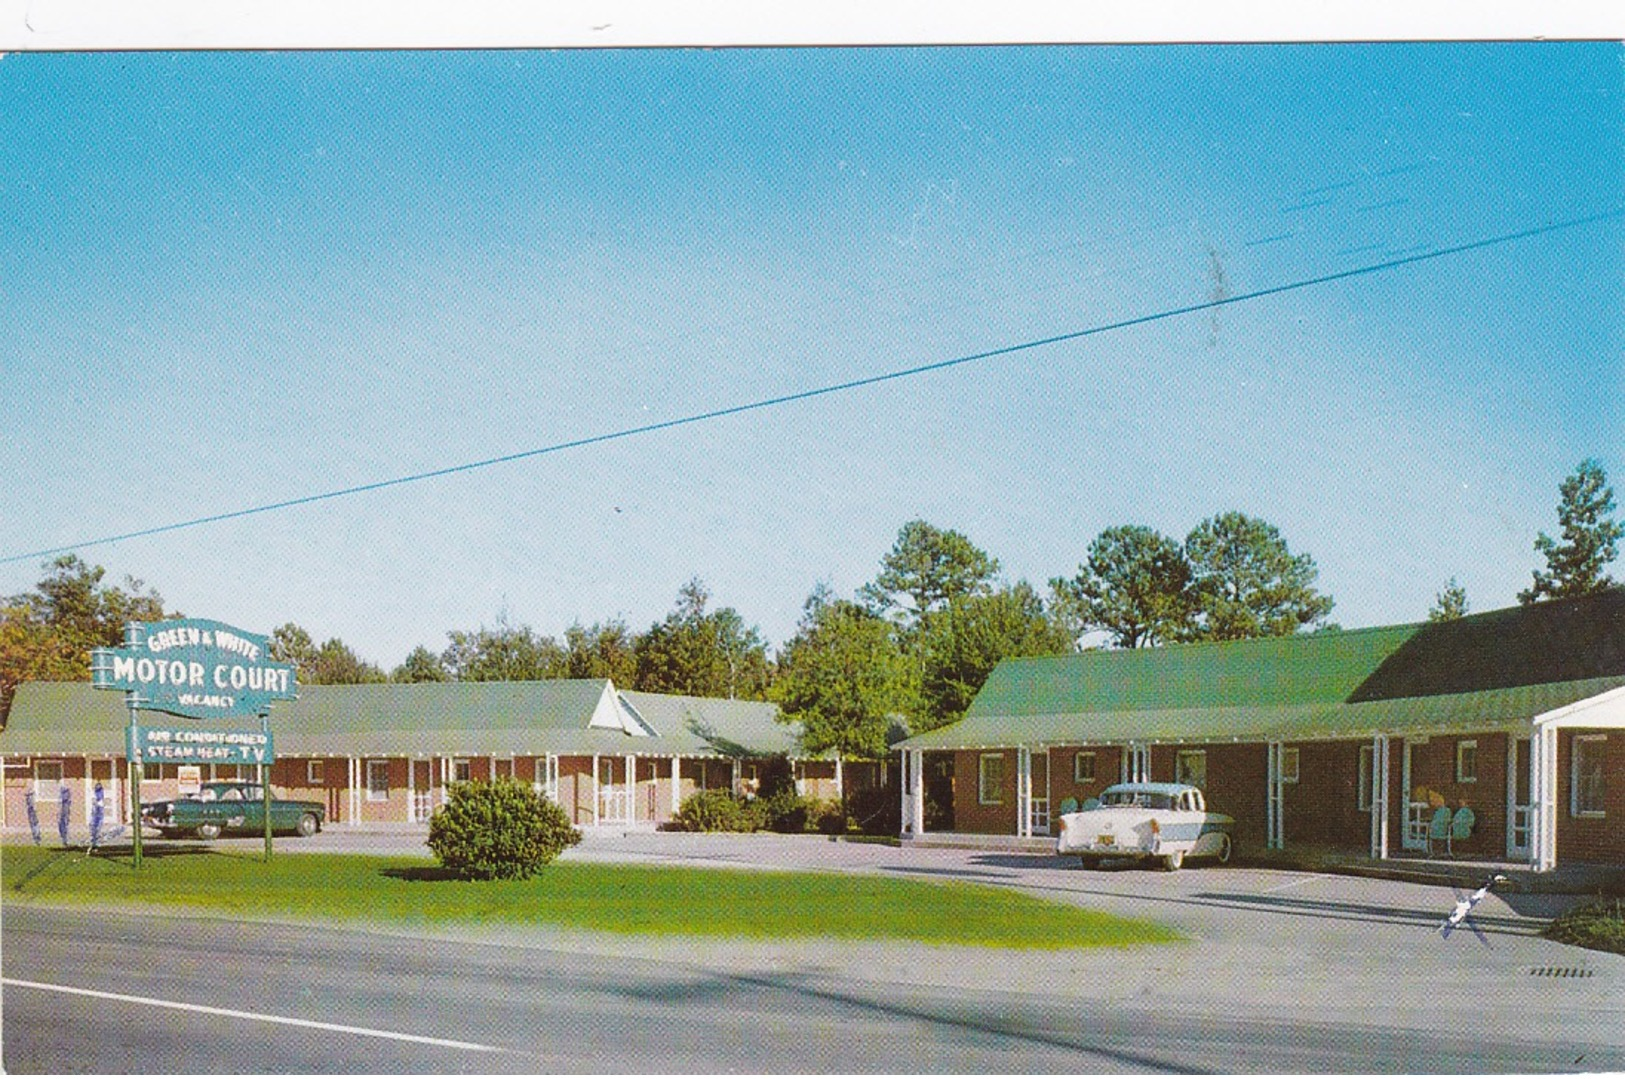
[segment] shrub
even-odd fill
[[[1592,949],[1625,954],[1625,899],[1615,898],[1593,902],[1572,910],[1553,921],[1542,934],[1550,939]]]
[[[514,779],[503,778],[493,781],[475,781],[452,786],[447,804],[431,817],[428,845],[442,865],[464,879],[529,879],[568,847],[581,841],[582,835],[570,822],[563,809]]]
[[[855,824],[848,815],[844,803],[838,799],[825,802],[816,802],[811,805],[810,829],[825,835],[840,835],[856,830]]]
[[[700,790],[683,800],[678,813],[678,823],[683,830],[698,832],[749,832],[757,829],[756,814],[746,802],[721,789]]]
[[[779,833],[801,833],[809,829],[814,803],[798,794],[792,786],[780,788],[771,794],[757,799],[752,807],[758,815],[761,827]]]
[[[887,785],[863,788],[850,793],[844,801],[845,815],[850,818],[855,829],[863,834],[895,836],[899,834],[901,825],[900,791],[895,785]]]

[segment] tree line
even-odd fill
[[[622,619],[570,625],[558,639],[499,614],[494,626],[448,631],[444,649],[419,645],[392,671],[362,659],[339,637],[320,643],[298,623],[288,622],[271,633],[272,658],[294,665],[301,684],[609,678],[618,686],[651,692],[775,701],[786,721],[802,724],[807,749],[871,757],[882,755],[899,725],[917,733],[959,720],[997,662],[1007,658],[1065,653],[1088,647],[1137,648],[1178,642],[1236,640],[1326,629],[1334,600],[1316,588],[1318,572],[1312,556],[1292,552],[1276,527],[1258,518],[1231,510],[1203,520],[1180,541],[1133,523],[1106,528],[1089,544],[1075,574],[1051,579],[1044,594],[1025,580],[1005,580],[999,561],[960,532],[915,519],[904,524],[872,579],[844,599],[823,582],[814,585],[792,638],[773,654],[761,632],[732,607],[714,606],[707,585],[697,577],[682,586],[668,615],[637,633]],[[182,617],[140,580],[106,583],[106,571],[71,554],[54,559],[34,590],[0,600],[0,719],[22,680],[88,680],[90,649],[120,644],[124,623]],[[1559,486],[1560,540],[1539,532],[1534,547],[1547,563],[1519,598],[1525,603],[1601,590],[1615,583],[1604,572],[1625,529],[1612,519],[1614,494],[1599,463],[1589,458]],[[1427,614],[1433,620],[1459,617],[1469,610],[1465,592],[1452,577]]]

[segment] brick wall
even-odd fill
[[[1559,865],[1574,862],[1625,865],[1625,731],[1615,730],[1561,730],[1558,735],[1557,816],[1557,856]],[[1598,752],[1602,755],[1606,786],[1601,817],[1575,817],[1572,797],[1574,749],[1576,736],[1601,735],[1602,741],[1587,741],[1587,753]]]
[[[1017,751],[1010,749],[988,752],[1003,758],[1003,779],[999,789],[999,802],[995,804],[982,804],[979,799],[979,759],[984,754],[980,751],[956,751],[954,755],[953,802],[954,831],[978,834],[1015,835],[1017,831],[1018,812],[1016,792]]]
[[[1097,798],[1106,787],[1118,782],[1120,774],[1122,749],[1116,746],[1097,746],[1081,744],[1075,746],[1051,747],[1048,752],[1050,776],[1051,819],[1060,813],[1060,806],[1065,799],[1072,798],[1080,805],[1090,797]],[[1093,754],[1093,780],[1076,780],[1078,754]]]
[[[1403,823],[1409,802],[1416,800],[1417,788],[1422,787],[1443,797],[1446,806],[1454,810],[1465,804],[1473,810],[1476,822],[1470,838],[1450,844],[1454,854],[1489,859],[1506,858],[1506,766],[1507,736],[1503,733],[1469,733],[1460,735],[1432,736],[1424,743],[1411,743],[1411,790],[1401,790],[1390,810]],[[1462,742],[1476,742],[1476,781],[1468,782],[1458,778],[1457,761],[1458,748]],[[1395,775],[1402,775],[1402,745],[1396,740],[1393,750],[1392,767]]]

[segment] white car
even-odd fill
[[[1177,870],[1187,857],[1212,857],[1227,863],[1232,855],[1234,818],[1207,811],[1202,790],[1186,784],[1137,782],[1109,786],[1101,795],[1097,806],[1087,802],[1085,809],[1061,815],[1056,846],[1057,855],[1077,855],[1087,868],[1107,858],[1159,859],[1168,870]]]

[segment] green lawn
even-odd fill
[[[330,854],[279,854],[267,865],[255,854],[182,848],[147,858],[138,873],[127,858],[17,846],[0,847],[0,875],[4,902],[166,905],[225,915],[401,924],[502,923],[639,934],[772,939],[790,938],[899,939],[930,943],[1030,949],[1064,949],[1161,943],[1180,939],[1177,933],[1156,923],[1121,918],[996,888],[955,882],[941,884],[854,874],[749,871],[559,862],[528,882],[466,882],[443,879],[430,859]]]

